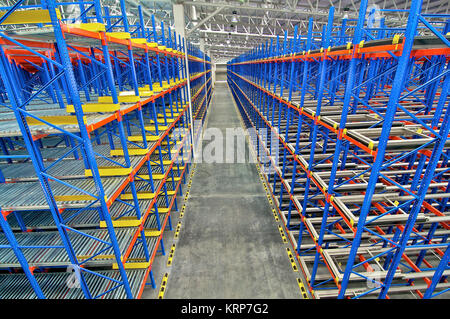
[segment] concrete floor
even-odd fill
[[[285,248],[290,246],[283,244],[280,236],[257,171],[254,163],[227,164],[213,163],[199,163],[196,167],[189,198],[187,202],[181,230],[164,298],[302,298],[296,279],[299,273],[293,272]],[[229,90],[225,83],[216,83],[215,94],[209,112],[208,127],[220,128],[224,134],[227,127],[241,127],[240,121]],[[160,284],[160,275],[155,264],[156,284]],[[153,297],[155,293],[146,292],[144,296]]]

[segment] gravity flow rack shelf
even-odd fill
[[[212,88],[210,58],[163,24],[157,27],[153,15],[148,28],[144,20],[141,7],[137,8],[138,19],[134,26],[127,23],[125,0],[120,0],[121,14],[115,16],[98,0],[57,3],[53,0],[40,2],[19,1],[12,7],[2,7],[0,39],[0,208],[0,298],[140,298],[146,284],[156,287],[152,272],[152,264],[158,254],[165,254],[163,238],[165,229],[172,229],[171,213],[177,210],[177,198],[181,197],[193,154],[192,117],[202,119],[206,113]],[[77,18],[66,16],[63,6],[75,5],[81,9]]]

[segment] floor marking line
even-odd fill
[[[297,278],[297,282],[300,289],[300,291],[303,297],[303,299],[309,299],[309,296],[303,283],[301,279],[299,278]]]
[[[166,273],[165,274],[163,277],[161,285],[158,296],[158,299],[163,299],[166,289],[168,279],[169,275],[170,274]]]
[[[175,239],[179,237],[179,233],[181,228],[181,221],[179,221],[177,225],[176,230],[174,236]]]
[[[294,272],[298,272],[298,268],[295,262],[295,260],[291,250],[287,246],[286,251],[290,260],[291,265]]]
[[[281,225],[278,225],[278,227],[281,237],[283,241],[283,243],[288,243],[288,242],[283,229]]]
[[[167,261],[167,265],[169,268],[172,264],[173,259],[176,247],[176,244],[173,244],[170,251],[168,260]]]

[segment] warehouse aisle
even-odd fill
[[[228,164],[213,163],[215,164],[198,163],[185,213],[165,298],[301,298],[295,275],[293,271],[285,250],[288,246],[283,244],[254,163]],[[226,83],[216,83],[215,92],[210,111],[208,126],[218,128],[225,134],[226,127],[241,127],[239,117]],[[204,145],[210,142],[205,140]]]

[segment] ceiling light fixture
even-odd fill
[[[232,13],[233,15],[231,19],[232,22],[234,23],[238,22],[238,20],[236,14],[237,16],[237,11],[233,11]]]
[[[197,21],[197,17],[196,8],[194,5],[191,8],[191,20],[193,21]]]

